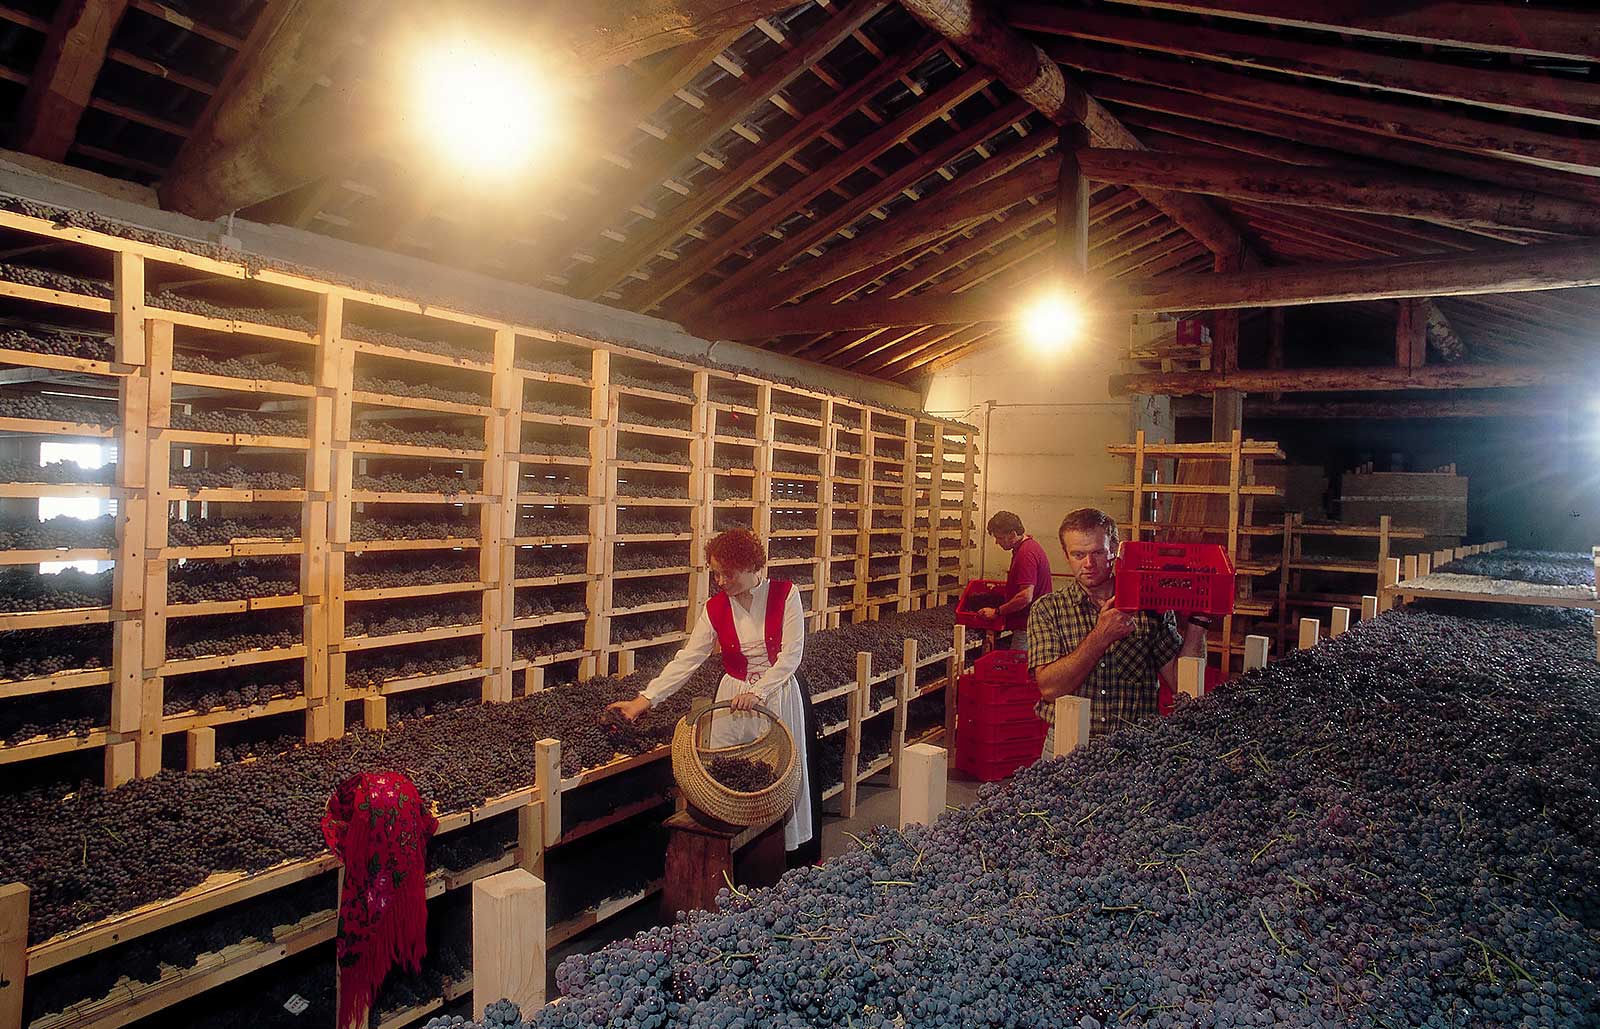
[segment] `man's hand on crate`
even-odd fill
[[[985,620],[992,620],[996,618],[998,614],[997,608],[993,607],[985,607],[978,610],[979,617]]]
[[[1138,626],[1138,613],[1121,611],[1115,607],[1115,598],[1111,597],[1102,602],[1099,615],[1093,631],[1107,646],[1131,635]]]

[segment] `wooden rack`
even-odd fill
[[[0,504],[35,510],[39,498],[99,497],[117,503],[117,546],[0,554],[0,562],[114,561],[113,597],[101,608],[0,616],[0,630],[104,623],[113,643],[109,667],[69,669],[34,680],[0,682],[0,700],[95,688],[108,694],[107,722],[85,734],[0,745],[0,764],[103,748],[107,785],[158,772],[165,737],[300,713],[308,742],[342,735],[348,706],[358,703],[365,724],[381,728],[394,698],[475,685],[483,702],[510,699],[547,668],[580,678],[634,667],[639,656],[680,642],[711,587],[702,549],[722,517],[745,514],[756,531],[773,535],[773,513],[811,512],[809,528],[776,532],[808,543],[803,562],[775,561],[773,574],[797,574],[814,626],[866,620],[882,609],[909,610],[956,595],[974,542],[977,434],[971,427],[573,335],[27,217],[0,211],[0,230],[49,247],[54,261],[109,264],[111,300],[0,281],[0,300],[19,324],[68,325],[111,338],[113,360],[93,361],[0,350],[0,365],[28,369],[28,384],[65,379],[115,401],[119,427],[0,418],[0,445],[37,456],[37,441],[99,441],[117,448],[115,484],[0,484]],[[288,596],[186,606],[167,603],[175,564],[278,556],[299,560],[298,588]],[[163,713],[177,677],[226,669],[282,667],[298,671],[300,694],[244,709]],[[279,618],[298,611],[296,643],[246,652],[174,652],[170,642],[195,619],[257,611]],[[348,585],[365,554],[424,554],[474,567],[463,582],[362,590]],[[356,637],[345,626],[403,601],[476,593],[482,606],[452,624]],[[219,468],[235,460],[304,478],[298,490],[188,489],[170,481],[174,469]],[[171,534],[185,521],[278,511],[285,531],[191,546]],[[458,665],[422,675],[352,677],[353,667],[418,645],[459,647]],[[179,354],[224,360],[246,354],[306,370],[307,383],[183,370]],[[304,422],[294,436],[185,429],[182,417],[215,409]],[[476,484],[458,494],[360,487],[364,477],[403,467],[460,476]],[[178,281],[201,294],[251,304],[207,316],[150,307],[146,298]],[[376,530],[386,517],[424,518],[450,526],[439,538],[419,539]],[[657,603],[618,607],[622,583],[682,591]],[[681,565],[631,567],[620,554],[677,546]],[[625,517],[634,509],[675,521],[671,532],[629,533]],[[392,426],[440,432],[438,445],[386,441]],[[553,614],[519,615],[522,601],[569,594]],[[676,496],[629,496],[632,481],[676,488]],[[559,531],[520,531],[528,515],[551,516]],[[631,447],[678,455],[672,462],[628,460]],[[580,561],[543,574],[538,566],[555,552]],[[417,396],[383,393],[373,382],[414,384]],[[536,444],[555,439],[586,453],[541,452]],[[722,467],[722,450],[741,451],[749,468]],[[285,328],[282,311],[296,312],[309,328]],[[445,400],[425,389],[443,383],[462,395]],[[834,529],[840,512],[856,515],[848,534]],[[580,369],[543,370],[541,357]],[[961,528],[937,532],[939,521],[956,517]],[[834,495],[853,486],[855,503]]]
[[[1389,515],[1381,515],[1377,526],[1330,524],[1307,524],[1299,513],[1289,513],[1284,517],[1282,566],[1286,572],[1278,577],[1278,637],[1280,652],[1287,646],[1295,612],[1303,609],[1344,607],[1359,610],[1362,596],[1376,595],[1388,560],[1399,549],[1411,549],[1411,544],[1425,539],[1427,534],[1423,529],[1395,527]],[[1306,539],[1331,539],[1377,545],[1376,557],[1306,554]],[[1340,585],[1338,589],[1309,589],[1307,583],[1324,584],[1330,580]]]

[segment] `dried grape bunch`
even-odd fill
[[[86,573],[73,568],[52,574],[41,574],[29,568],[14,566],[0,571],[0,611],[11,613],[20,612],[102,607],[110,602],[113,572]]]
[[[273,515],[201,518],[169,521],[168,536],[170,545],[182,547],[219,545],[241,540],[292,540],[298,538],[300,529],[298,518]]]
[[[574,401],[570,402],[547,399],[525,401],[522,408],[523,413],[553,417],[565,417],[588,418],[591,413],[587,405]]]
[[[108,691],[103,690],[77,690],[29,698],[23,703],[12,701],[0,706],[0,745],[13,746],[37,739],[62,739],[85,736],[97,728],[105,728],[109,723],[110,705]]]
[[[753,525],[751,513],[747,510],[738,510],[729,512],[719,511],[715,512],[713,520],[713,530],[718,533],[732,529],[743,529],[750,530]]]
[[[694,397],[692,385],[669,379],[657,379],[613,369],[611,376],[611,385],[631,388],[644,389],[686,397]]]
[[[34,462],[10,460],[0,462],[0,482],[67,484],[86,484],[109,485],[116,481],[117,465],[113,463],[105,464],[97,468],[86,468],[72,461],[56,461],[43,465]]]
[[[486,399],[483,394],[474,390],[453,389],[430,383],[416,383],[366,374],[359,374],[353,377],[354,390],[390,396],[426,399],[449,403],[477,406],[484,406]]]
[[[821,414],[820,405],[816,403],[807,403],[793,400],[774,397],[771,404],[771,409],[774,414],[815,420],[820,419]]]
[[[814,430],[807,430],[792,426],[787,423],[778,423],[774,430],[773,438],[777,441],[797,445],[812,447],[819,447],[819,434]]]
[[[70,670],[91,670],[109,667],[112,655],[110,626],[94,625],[0,632],[0,680],[9,681],[39,678]]]
[[[1003,604],[1007,598],[1002,594],[995,592],[980,592],[969,596],[965,599],[965,609],[970,610],[975,610],[987,607],[997,607]]]
[[[572,377],[588,381],[591,373],[590,368],[570,360],[559,358],[532,358],[518,356],[513,366],[519,370]]]
[[[470,563],[459,559],[443,560],[430,554],[392,554],[380,553],[347,557],[345,586],[353,590],[404,588],[425,585],[476,582],[479,570],[475,561]]]
[[[612,602],[615,609],[628,609],[653,604],[673,602],[687,603],[686,586],[681,582],[652,585],[645,583],[619,585],[614,589]]]
[[[525,433],[521,452],[525,454],[545,456],[588,458],[589,454],[587,442],[573,442],[557,440],[535,434]]]
[[[582,547],[570,547],[558,546],[533,549],[518,549],[516,559],[515,574],[518,579],[539,578],[556,575],[584,573],[587,569],[587,549]]]
[[[730,482],[723,480],[718,480],[714,488],[713,495],[714,500],[721,501],[747,501],[752,499],[751,490],[747,482]]]
[[[816,513],[812,511],[789,512],[779,511],[773,513],[771,517],[771,525],[774,530],[787,529],[816,529]]]
[[[801,539],[775,539],[770,542],[768,548],[770,558],[778,560],[810,557],[814,555],[815,542],[808,538]]]
[[[765,762],[744,758],[722,756],[714,758],[706,767],[711,777],[725,787],[736,792],[755,793],[768,788],[776,781],[776,772],[772,765]]]
[[[807,567],[802,565],[778,569],[772,569],[770,578],[777,581],[788,581],[800,586],[808,586],[814,584],[814,573]]]
[[[316,326],[310,319],[296,312],[253,307],[228,307],[216,305],[197,299],[166,291],[147,297],[146,304],[151,307],[187,313],[203,317],[260,324],[301,332],[312,333],[316,331]]]
[[[293,661],[267,665],[169,678],[163,686],[163,714],[167,716],[210,712],[218,709],[235,710],[302,696],[303,686],[300,671]]]
[[[518,514],[517,533],[522,536],[576,536],[587,535],[589,523],[588,514],[581,510],[536,508],[531,511],[523,511]]]
[[[867,592],[869,597],[878,598],[896,596],[900,590],[896,581],[882,581],[869,584]]]
[[[892,488],[880,487],[874,487],[872,495],[873,506],[892,507],[903,507],[903,498],[901,490]]]
[[[661,464],[685,467],[689,467],[689,460],[687,455],[679,452],[659,451],[647,447],[619,446],[617,450],[617,460],[629,462]]]
[[[742,452],[726,447],[717,447],[714,452],[714,467],[721,469],[755,469],[755,458],[753,452]]]
[[[584,644],[584,634],[581,627],[575,628],[571,625],[559,625],[535,630],[518,632],[514,637],[513,651],[516,658],[524,660],[532,660],[558,654],[570,653],[583,650]]]
[[[423,517],[384,517],[364,518],[353,523],[351,531],[352,540],[363,542],[381,540],[475,539],[480,528],[476,519]]]
[[[296,558],[268,558],[233,561],[202,561],[188,562],[171,570],[168,579],[167,602],[172,605],[217,601],[233,601],[261,597],[294,595],[300,590],[300,567]]]
[[[116,520],[109,516],[86,519],[79,519],[64,515],[59,515],[43,521],[26,518],[11,518],[0,521],[0,550],[45,550],[61,548],[108,549],[117,547]]]
[[[855,537],[851,536],[843,538],[835,537],[831,545],[831,555],[835,557],[844,557],[855,556],[857,549],[857,543]]]
[[[347,338],[362,342],[404,350],[433,354],[459,360],[490,364],[491,356],[483,350],[441,340],[421,339],[347,322],[342,331]]]
[[[224,615],[177,619],[169,623],[167,635],[167,660],[172,661],[185,660],[233,654],[256,650],[277,650],[299,646],[302,642],[303,620],[300,611],[266,611],[240,615]]]
[[[430,447],[462,451],[481,452],[484,448],[484,441],[481,435],[475,436],[439,429],[408,430],[392,422],[374,422],[368,421],[352,427],[352,439],[398,445]]]
[[[206,354],[189,351],[175,351],[173,357],[173,368],[177,371],[242,379],[284,382],[309,386],[312,380],[309,372],[301,368],[288,366],[275,362],[253,359],[230,358],[219,360]]]
[[[394,493],[438,494],[451,495],[480,493],[482,488],[482,480],[457,473],[422,472],[418,473],[388,472],[380,475],[360,474],[353,477],[353,489],[365,491]]]
[[[716,434],[725,436],[743,439],[754,439],[756,435],[756,430],[753,424],[744,416],[719,411],[716,423]]]
[[[346,616],[345,637],[379,637],[451,626],[473,625],[481,623],[483,605],[478,597],[444,597],[364,603],[351,607]]]
[[[0,349],[25,352],[58,357],[107,362],[113,360],[115,355],[114,345],[108,338],[46,329],[31,329],[27,331],[11,329],[0,332]]]
[[[859,456],[862,452],[861,446],[858,440],[842,436],[835,440],[834,450],[839,453],[848,455]]]
[[[816,458],[790,454],[782,452],[775,452],[772,456],[772,466],[774,471],[789,474],[818,475],[818,464]]]
[[[888,529],[901,529],[904,525],[903,514],[899,512],[874,511],[872,521],[872,527],[873,531]]]
[[[0,263],[0,279],[21,285],[37,288],[105,299],[114,299],[115,293],[112,284],[103,280],[89,279],[40,268],[9,263]]]
[[[584,612],[586,603],[586,592],[583,586],[542,587],[520,592],[516,599],[517,618]]]
[[[686,534],[689,530],[686,520],[682,517],[660,516],[634,509],[620,511],[617,518],[617,534],[622,535],[663,534]]]
[[[349,686],[360,689],[381,687],[385,682],[418,676],[438,674],[476,666],[482,661],[481,642],[475,638],[362,651],[352,654],[347,658],[346,681]]]
[[[31,420],[69,423],[107,428],[120,425],[120,416],[116,403],[99,404],[76,402],[50,396],[2,396],[0,400],[0,417]]]
[[[271,416],[241,412],[213,411],[196,411],[187,413],[174,413],[171,420],[173,429],[217,433],[305,438],[308,431],[306,422],[303,418]]]
[[[170,473],[170,484],[191,490],[215,489],[299,490],[304,488],[304,475],[230,465],[222,469],[192,468],[173,468]]]
[[[623,480],[618,482],[619,499],[687,499],[689,495],[688,484],[660,483],[653,483]]]
[[[624,616],[612,622],[612,634],[613,642],[632,642],[644,639],[648,639],[684,631],[684,615],[680,612],[659,612],[632,616]]]
[[[645,411],[630,408],[619,411],[619,428],[625,430],[631,425],[685,430],[689,430],[688,418],[682,414],[675,416],[656,415]]]
[[[575,475],[569,472],[554,473],[541,469],[537,471],[524,470],[520,478],[518,489],[520,493],[537,496],[556,497],[587,497],[589,488],[585,477]]]
[[[887,575],[898,575],[900,570],[900,561],[898,557],[869,560],[868,575],[874,578]]]
[[[1457,559],[1434,568],[1435,572],[1482,576],[1499,579],[1553,586],[1595,586],[1594,562],[1591,554],[1506,549]]]
[[[833,420],[836,424],[851,429],[859,429],[862,424],[861,413],[854,409],[837,403],[833,410]]]

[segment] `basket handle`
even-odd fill
[[[731,701],[723,701],[703,706],[697,705],[691,712],[692,723],[696,725],[709,714],[721,709],[733,710]],[[770,721],[776,724],[782,724],[781,720],[777,714],[763,705],[758,704],[749,711],[765,715]]]

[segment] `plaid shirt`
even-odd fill
[[[1091,699],[1091,734],[1099,735],[1157,713],[1158,671],[1180,653],[1183,637],[1171,612],[1155,616],[1141,612],[1134,633],[1112,645],[1092,670],[1080,694]],[[1069,580],[1064,587],[1032,604],[1028,625],[1029,668],[1035,670],[1073,652],[1086,639],[1098,619],[1100,607],[1075,580]],[[1054,702],[1040,700],[1035,710],[1047,723],[1054,724]]]

